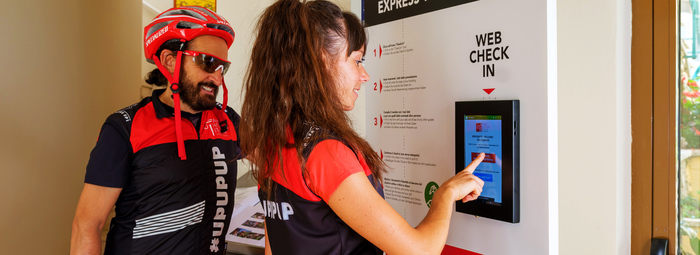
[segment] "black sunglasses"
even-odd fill
[[[222,70],[222,75],[224,75],[228,70],[231,64],[231,62],[223,60],[217,57],[210,54],[194,51],[186,50],[182,53],[193,57],[192,59],[200,68],[209,73],[213,73],[220,69]]]

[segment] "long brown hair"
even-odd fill
[[[241,114],[242,119],[240,128],[242,149],[254,158],[255,165],[252,171],[261,188],[270,194],[270,178],[278,166],[283,167],[281,153],[284,148],[296,148],[299,162],[304,166],[304,160],[301,156],[302,141],[296,139],[294,144],[287,144],[289,134],[285,130],[290,125],[293,134],[300,134],[305,122],[310,122],[323,129],[332,132],[334,136],[346,143],[359,155],[363,156],[374,176],[378,181],[386,170],[386,166],[369,144],[352,129],[352,122],[344,110],[335,81],[334,68],[329,63],[344,53],[348,56],[354,51],[359,50],[368,43],[364,28],[358,18],[351,13],[343,11],[333,3],[323,0],[311,1],[301,0],[279,0],[264,11],[257,25],[257,37],[254,44],[244,86],[245,96]],[[341,52],[346,44],[348,52]]]

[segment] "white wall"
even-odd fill
[[[520,119],[518,123],[520,138],[520,223],[512,224],[461,213],[452,214],[447,245],[483,254],[511,254],[528,255],[555,254],[558,250],[557,158],[556,39],[556,17],[555,0],[521,0],[503,1],[481,0],[370,27],[370,48],[399,42],[407,47],[405,53],[389,54],[391,46],[383,46],[385,55],[380,58],[372,56],[367,60],[366,68],[370,74],[377,76],[371,81],[404,75],[417,75],[414,87],[425,89],[410,91],[392,91],[389,80],[384,80],[385,93],[365,92],[368,118],[384,115],[384,129],[368,123],[367,136],[371,144],[383,150],[388,164],[393,170],[386,174],[386,178],[410,181],[421,184],[411,187],[412,198],[423,199],[424,184],[431,182],[442,183],[455,173],[454,101],[506,100],[520,99]],[[496,46],[507,47],[509,57],[499,58],[504,61],[469,63],[470,52],[485,48],[477,43],[476,36],[492,31],[499,31]],[[387,200],[413,226],[417,225],[427,212],[429,207],[397,198],[391,184],[385,184]],[[402,123],[408,120],[393,120],[382,113],[393,110],[407,110],[424,118],[434,118],[430,123],[417,123],[414,128],[392,128],[392,123]],[[419,155],[418,162],[435,163],[431,166],[409,164],[386,157],[388,151]],[[485,77],[482,70],[485,63],[496,67],[495,75]],[[491,95],[483,92],[488,88],[496,88]],[[491,166],[483,165],[485,171]]]
[[[559,212],[559,254],[630,254],[631,176],[630,78],[631,68],[631,2],[627,0],[608,1],[604,0],[588,1],[560,0],[556,2],[558,21],[556,25],[558,37],[558,131],[559,165],[558,180]],[[352,10],[359,15],[361,8],[361,0],[352,0]],[[365,109],[362,96],[355,107]],[[364,119],[363,113],[357,113],[358,119]]]
[[[631,127],[630,122],[631,98],[631,4],[629,0],[599,0],[589,1],[561,0],[558,3],[559,59],[559,148],[560,254],[630,254],[631,179]]]

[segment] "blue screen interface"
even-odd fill
[[[464,115],[465,145],[465,164],[468,164],[477,157],[479,153],[485,153],[485,157],[481,164],[476,168],[473,174],[484,181],[484,185],[483,190],[478,200],[489,204],[498,205],[502,204],[502,134],[501,115]]]

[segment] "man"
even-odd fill
[[[100,232],[112,208],[116,205],[116,215],[111,222],[104,254],[225,254],[225,238],[233,207],[237,171],[236,160],[242,157],[238,144],[237,133],[240,116],[226,105],[227,97],[223,77],[230,64],[227,60],[228,50],[234,39],[234,33],[227,21],[217,14],[201,7],[181,7],[171,9],[159,15],[144,30],[144,47],[147,59],[158,67],[147,76],[147,82],[156,85],[169,85],[167,89],[154,91],[152,96],[112,114],[103,125],[97,144],[91,153],[87,168],[84,188],[79,200],[73,225],[71,254],[99,254],[101,249]],[[224,85],[224,102],[221,106],[215,101],[219,88]]]

